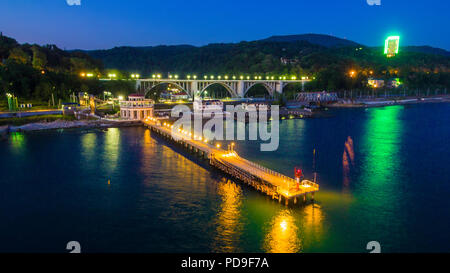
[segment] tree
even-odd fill
[[[47,57],[45,53],[41,51],[40,51],[39,47],[35,46],[32,47],[33,57],[32,64],[33,68],[40,70],[43,70],[45,67],[47,63]]]
[[[29,62],[30,58],[30,57],[25,51],[18,47],[14,47],[16,48],[11,49],[10,54],[8,59],[15,61],[17,63],[22,64],[26,64]]]

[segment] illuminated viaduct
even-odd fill
[[[267,80],[257,79],[253,80],[249,79],[246,80],[242,79],[241,80],[211,79],[199,80],[201,79],[157,79],[153,78],[151,79],[140,79],[136,81],[138,91],[143,94],[147,95],[153,88],[162,84],[171,84],[176,86],[188,94],[191,98],[195,96],[199,96],[209,87],[213,85],[218,84],[224,87],[228,91],[232,98],[243,98],[250,89],[251,88],[256,85],[260,85],[264,87],[273,98],[275,92],[281,94],[285,86],[291,83],[299,83],[303,84],[309,81],[309,79],[295,80]]]

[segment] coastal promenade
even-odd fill
[[[208,159],[211,165],[220,170],[237,179],[280,202],[284,201],[287,206],[291,200],[295,205],[301,199],[305,202],[308,194],[314,199],[314,193],[319,190],[319,185],[311,181],[307,180],[298,181],[248,160],[239,156],[233,148],[232,143],[227,150],[221,148],[219,145],[215,146],[211,145],[209,141],[188,131],[179,128],[177,129],[168,123],[163,123],[159,120],[154,118],[148,118],[143,121],[144,126],[148,128],[171,141],[181,145],[186,149],[203,157]]]

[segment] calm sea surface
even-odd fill
[[[287,207],[229,178],[209,167],[208,163],[188,154],[142,127],[101,130],[66,130],[10,135],[7,140],[0,141],[0,252],[67,252],[66,245],[68,241],[79,241],[83,252],[366,252],[366,243],[374,240],[380,242],[383,252],[423,252],[450,251],[450,103],[440,103],[365,109],[343,109],[329,111],[329,117],[303,120],[284,120],[280,125],[280,148],[275,152],[260,152],[258,142],[237,142],[237,150],[240,155],[292,177],[295,166],[302,167],[308,178],[313,177],[313,150],[316,149],[316,168],[321,189],[314,204],[310,203],[303,206]]]

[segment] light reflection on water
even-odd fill
[[[224,252],[241,252],[239,245],[239,241],[241,237],[243,226],[241,215],[243,194],[240,186],[233,182],[225,178],[218,182],[218,187],[217,192],[221,199],[221,204],[215,219],[217,226],[216,230],[217,234],[213,244],[213,252],[221,253]]]
[[[302,251],[301,238],[299,232],[299,230],[292,212],[288,209],[282,210],[274,217],[269,225],[269,229],[266,233],[264,247],[265,251],[269,253],[294,253]]]
[[[81,152],[84,157],[85,161],[89,162],[93,160],[96,154],[97,137],[97,133],[95,132],[88,132],[90,133],[85,133],[81,136],[81,140],[82,150]]]

